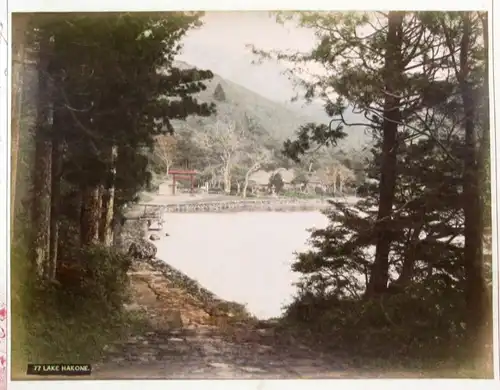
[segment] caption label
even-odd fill
[[[83,376],[90,375],[92,370],[90,364],[28,364],[27,369],[27,375],[48,375],[71,376]]]

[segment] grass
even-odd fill
[[[135,330],[143,325],[144,320],[140,315],[119,310],[110,310],[98,302],[90,300],[70,301],[64,294],[50,286],[42,286],[37,283],[26,252],[20,245],[13,245],[11,266],[12,316],[12,379],[25,379],[27,363],[39,363],[48,364],[52,363],[93,364],[103,357],[104,346],[126,339]]]
[[[316,194],[312,194],[300,192],[290,191],[286,191],[288,192],[284,192],[281,196],[286,197],[300,199],[320,199],[323,197],[321,196]]]
[[[291,334],[293,338],[300,339],[317,351],[321,351],[345,362],[348,369],[357,375],[373,377],[440,378],[460,378],[483,379],[492,378],[493,374],[491,348],[482,348],[475,353],[468,348],[465,335],[460,329],[454,329],[449,325],[459,318],[454,295],[444,298],[438,294],[427,294],[420,297],[421,307],[406,295],[386,298],[385,309],[369,300],[358,301],[336,300],[326,301],[298,298],[286,308],[284,316],[279,320],[280,332]],[[448,311],[438,312],[432,310],[436,303],[448,303],[449,307]],[[389,312],[394,320],[394,313],[400,313],[397,322],[388,322],[384,320],[383,312]],[[486,336],[484,342],[476,342],[477,346],[491,344]],[[423,305],[430,309],[424,312]],[[328,306],[319,304],[328,302]]]

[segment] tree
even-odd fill
[[[284,182],[282,177],[280,173],[276,172],[277,173],[272,174],[269,180],[269,187],[274,193],[278,194],[283,190],[284,186]]]
[[[249,181],[251,175],[259,170],[265,164],[271,161],[271,153],[265,148],[258,145],[254,145],[247,154],[245,159],[245,166],[247,167],[244,179],[244,183],[242,193],[242,197],[246,198]]]
[[[220,83],[218,83],[214,91],[213,95],[215,100],[220,101],[224,101],[226,100],[226,96],[224,91]]]
[[[38,96],[39,102],[37,112],[35,140],[35,163],[33,175],[34,179],[33,214],[33,222],[36,227],[34,231],[34,259],[39,275],[50,279],[55,276],[55,266],[49,262],[50,230],[51,190],[51,174],[52,146],[50,129],[52,120],[51,106],[53,86],[47,74],[49,69],[51,52],[53,48],[50,34],[43,31],[40,35],[39,64],[40,70],[38,84]]]
[[[26,42],[26,31],[27,21],[25,17],[20,14],[14,18],[14,27],[12,31],[13,35],[13,58],[12,71],[13,75],[12,80],[12,97],[11,130],[11,211],[10,215],[11,221],[11,230],[13,235],[14,229],[14,212],[16,208],[16,192],[17,166],[19,158],[20,119],[23,85],[23,71],[25,60]]]
[[[238,158],[242,148],[244,137],[244,130],[240,124],[228,117],[218,118],[214,125],[207,126],[195,135],[197,144],[202,149],[217,162],[220,167],[222,173],[225,193],[229,195],[231,188],[231,169],[233,165]]]
[[[490,337],[488,291],[490,280],[488,256],[481,256],[481,230],[486,218],[488,192],[485,187],[481,197],[478,179],[487,176],[485,166],[488,142],[487,56],[487,24],[484,14],[470,12],[462,13],[408,12],[330,13],[303,12],[287,14],[278,13],[278,21],[291,20],[314,31],[319,43],[307,53],[264,52],[254,49],[261,57],[286,61],[306,101],[321,99],[325,102],[325,110],[333,119],[330,127],[310,124],[299,129],[295,139],[284,143],[284,153],[298,163],[325,144],[335,145],[346,126],[355,125],[368,127],[374,142],[364,170],[367,185],[363,199],[353,205],[335,201],[327,212],[330,222],[326,229],[314,229],[311,234],[312,250],[299,254],[292,270],[302,273],[297,300],[288,308],[287,315],[303,312],[303,325],[335,338],[335,344],[345,342],[349,349],[356,342],[364,353],[373,346],[391,345],[388,354],[420,350],[419,355],[427,356],[435,349],[453,351],[464,346],[468,336],[468,352],[484,352],[484,336]],[[323,65],[322,73],[301,78],[301,70],[311,63]],[[346,109],[365,115],[366,123],[348,123]],[[416,345],[408,336],[420,338]]]
[[[177,140],[172,135],[168,134],[156,136],[154,150],[154,156],[161,165],[164,171],[168,174],[169,170],[176,158],[176,154],[177,150],[176,148],[177,144]]]
[[[336,195],[337,193],[338,174],[340,165],[336,162],[323,166],[318,172],[318,176],[322,181],[324,183],[329,187],[331,187],[333,195]]]
[[[297,158],[318,144],[335,144],[343,134],[341,126],[363,126],[380,135],[384,141],[379,144],[381,149],[379,183],[378,222],[374,227],[377,232],[376,256],[371,267],[370,281],[366,292],[367,296],[378,296],[387,290],[389,259],[391,242],[390,223],[393,206],[396,180],[398,146],[406,139],[418,135],[432,136],[428,128],[419,129],[414,125],[425,120],[421,112],[432,104],[431,100],[438,101],[447,93],[446,84],[440,83],[436,75],[440,66],[428,66],[429,63],[438,64],[442,55],[435,50],[441,42],[439,37],[421,21],[422,13],[388,12],[365,13],[354,12],[344,13],[335,12],[323,13],[312,12],[290,13],[278,13],[278,21],[295,20],[303,27],[314,29],[319,43],[308,53],[267,53],[254,48],[254,52],[264,57],[290,61],[297,66],[289,72],[299,75],[296,79],[299,86],[305,88],[304,97],[308,102],[317,97],[324,99],[326,112],[333,117],[332,126],[301,128],[296,140],[285,143],[285,152],[292,158]],[[301,66],[310,62],[322,64],[325,72],[306,79],[299,77]],[[364,115],[368,122],[362,123],[347,123],[343,113],[348,109]]]
[[[491,314],[488,308],[490,304],[486,285],[484,268],[483,245],[484,208],[482,204],[481,185],[479,181],[482,176],[482,166],[484,159],[481,152],[489,140],[488,135],[478,141],[478,128],[483,127],[483,134],[489,134],[489,125],[488,121],[481,122],[480,112],[484,103],[478,93],[485,93],[484,88],[487,83],[488,75],[483,70],[488,62],[486,45],[488,31],[480,14],[470,12],[440,14],[439,23],[449,53],[452,72],[457,84],[463,115],[464,130],[463,165],[463,199],[464,221],[464,265],[466,277],[466,286],[465,295],[468,312],[468,319],[469,335],[474,343],[484,334],[484,327],[488,322],[487,315]],[[476,43],[482,39],[482,45]],[[487,108],[482,109],[487,112]]]
[[[154,145],[155,137],[172,131],[171,119],[183,120],[190,115],[211,116],[215,108],[213,104],[199,103],[191,96],[206,88],[202,81],[212,78],[212,72],[195,69],[178,69],[173,66],[173,58],[180,48],[178,43],[187,30],[199,25],[200,13],[180,12],[162,16],[115,14],[100,18],[79,15],[63,18],[45,18],[36,20],[30,25],[29,46],[39,54],[39,85],[41,94],[38,100],[37,141],[37,160],[35,174],[34,222],[36,227],[36,262],[48,269],[47,276],[54,277],[58,248],[71,246],[79,235],[82,247],[100,242],[111,245],[113,216],[126,203],[135,201],[139,192],[146,187],[150,179],[147,157]]]
[[[342,195],[344,193],[344,189],[346,184],[352,183],[355,181],[356,177],[353,171],[342,164],[340,164],[338,172],[339,184],[339,190]]]

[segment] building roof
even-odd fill
[[[258,185],[267,185],[269,182],[272,172],[267,172],[263,170],[260,170],[250,175],[249,179],[254,182]]]
[[[313,173],[308,175],[308,182],[312,184],[318,183],[322,183],[323,182],[322,180],[317,174]]]
[[[280,168],[276,170],[275,173],[280,173],[282,179],[285,184],[290,184],[293,180],[295,178],[296,174],[294,169],[288,169]]]

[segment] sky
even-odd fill
[[[282,65],[268,60],[258,66],[251,63],[258,58],[251,53],[245,44],[254,44],[257,48],[307,51],[313,47],[315,38],[312,31],[298,28],[292,25],[284,26],[279,24],[266,12],[252,12],[208,12],[203,19],[204,25],[199,29],[190,31],[183,42],[184,46],[183,53],[177,58],[198,67],[207,68],[227,79],[243,86],[269,99],[281,102],[289,101],[294,94],[293,87],[287,77],[281,74],[286,68]]]
[[[208,12],[203,19],[204,25],[198,29],[189,31],[183,42],[184,47],[181,55],[176,58],[194,66],[211,70],[223,78],[236,83],[268,99],[282,103],[294,110],[299,110],[300,114],[306,116],[319,123],[327,123],[331,120],[325,112],[322,101],[318,101],[307,105],[303,99],[291,104],[290,100],[296,93],[293,85],[283,73],[287,69],[285,65],[270,60],[257,64],[252,64],[257,58],[245,45],[252,44],[262,50],[276,50],[309,51],[315,46],[315,36],[313,30],[300,28],[291,23],[284,25],[279,24],[266,12],[251,11],[243,12],[229,12]],[[349,144],[354,145],[365,144],[366,138],[363,127],[353,127],[349,132]],[[365,122],[362,118],[346,113],[346,118],[351,122]],[[321,70],[315,68],[315,73]],[[308,67],[309,71],[314,68]]]

